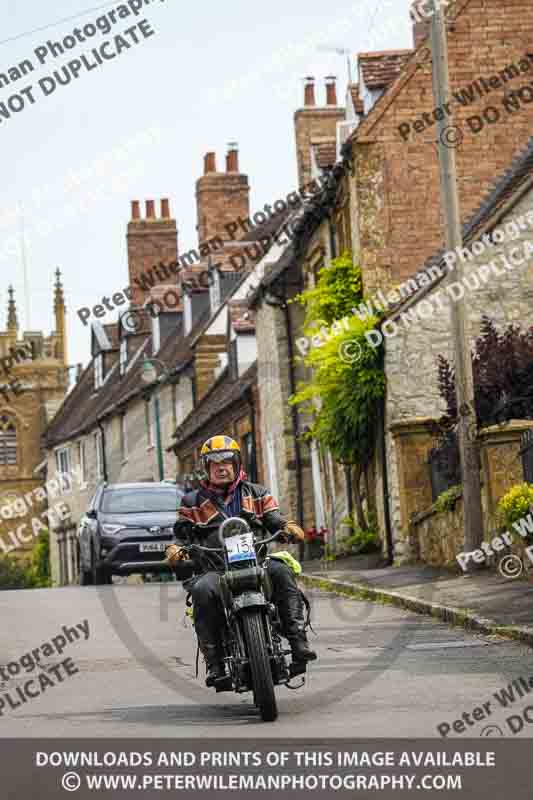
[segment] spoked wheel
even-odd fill
[[[258,707],[263,721],[271,722],[277,719],[278,713],[271,669],[268,653],[262,615],[259,611],[254,610],[243,614],[242,619],[243,630],[250,666],[255,705]]]

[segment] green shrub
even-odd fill
[[[379,532],[375,515],[368,513],[368,530],[363,530],[358,527],[355,517],[348,515],[341,520],[341,523],[349,527],[351,531],[351,535],[342,541],[341,548],[341,552],[346,555],[365,554],[375,552],[380,548],[380,539]]]
[[[39,536],[32,549],[30,563],[25,563],[7,555],[0,557],[0,589],[15,589],[46,588],[51,587],[49,532],[45,531]]]
[[[441,493],[433,505],[434,509],[439,513],[450,511],[453,511],[457,502],[462,496],[462,485],[456,485]]]
[[[39,536],[33,547],[32,551],[30,573],[32,584],[35,588],[47,588],[51,586],[50,563],[50,538],[49,531],[43,531]]]
[[[8,555],[0,556],[0,590],[11,589],[24,589],[33,587],[32,577],[26,565],[20,563]]]
[[[514,486],[500,499],[498,506],[498,511],[503,525],[510,529],[513,523],[528,515],[533,504],[533,485],[525,482]]]

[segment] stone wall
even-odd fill
[[[524,480],[520,455],[520,436],[524,431],[533,427],[533,421],[511,421],[510,423],[485,429],[480,433],[483,520],[485,533],[484,540],[488,543],[501,528],[501,521],[497,512],[498,502],[510,488]],[[423,512],[410,516],[409,535],[411,558],[436,566],[458,566],[456,556],[464,550],[464,521],[463,502],[461,497],[452,512],[436,512],[429,503]],[[512,552],[522,555],[526,545],[518,536],[513,536]]]
[[[258,309],[256,320],[256,333],[258,352],[258,384],[261,413],[260,427],[266,483],[273,492],[277,484],[278,500],[283,511],[293,519],[298,519],[298,509],[296,457],[291,411],[288,401],[290,395],[289,372],[289,351],[284,311],[262,302]],[[314,503],[309,448],[302,443],[301,448],[304,515],[304,527],[310,527],[314,522]],[[294,339],[298,336],[302,322],[302,309],[292,304],[290,310]],[[274,463],[276,482],[272,481],[269,466],[270,461]],[[296,381],[303,379],[299,367],[295,367]],[[301,426],[306,422],[300,419]]]
[[[425,511],[430,494],[429,471],[418,462],[425,459],[431,446],[428,422],[442,417],[445,407],[438,391],[437,376],[437,356],[442,355],[453,362],[451,331],[451,306],[448,302],[436,303],[435,296],[437,291],[446,296],[446,287],[456,280],[452,271],[424,299],[432,303],[433,313],[416,316],[417,304],[415,299],[406,307],[410,316],[392,317],[394,324],[388,327],[385,341],[385,366],[387,378],[387,447],[390,477],[390,508],[398,557],[409,557],[408,536],[409,513]],[[468,338],[472,344],[479,334],[482,315],[490,316],[500,330],[513,322],[525,328],[533,325],[533,260],[530,256],[521,264],[505,270],[501,256],[518,246],[524,256],[524,241],[533,242],[533,225],[501,244],[488,247],[483,254],[469,261],[465,269],[465,277],[471,276],[483,265],[496,262],[501,266],[477,290],[468,292],[465,300]],[[525,227],[528,213],[533,212],[533,195],[531,191],[497,223],[497,228],[514,231],[508,224],[520,218]],[[498,487],[510,464],[505,462],[498,470],[492,465],[491,483]],[[425,436],[417,429],[422,419],[427,429]],[[490,451],[490,436],[487,432],[486,447]]]

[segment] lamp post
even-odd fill
[[[170,375],[170,371],[164,363],[160,359],[152,358],[145,358],[141,374],[141,379],[146,385],[155,383],[154,398],[154,411],[156,438],[157,457],[158,461],[159,480],[164,481],[164,468],[161,435],[161,433],[159,390],[160,384],[164,379]],[[155,363],[162,365],[162,374],[158,377]]]

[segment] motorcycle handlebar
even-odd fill
[[[190,545],[186,546],[182,549],[196,549],[205,552],[215,553],[219,553],[224,552],[224,548],[210,548],[195,544]],[[280,529],[274,534],[270,537],[266,539],[256,541],[255,544],[256,547],[262,546],[270,543],[278,537],[279,535],[284,533],[283,529]]]

